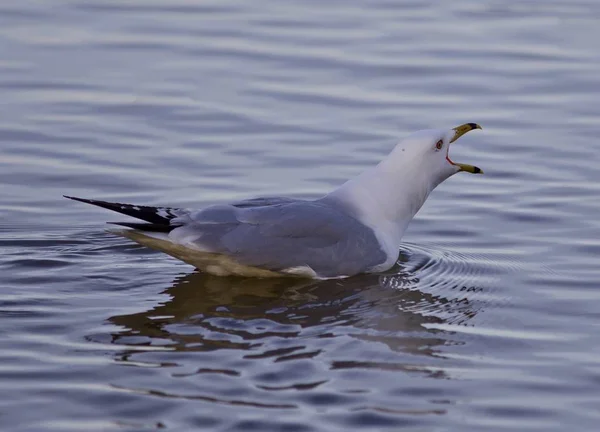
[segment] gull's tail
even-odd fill
[[[123,214],[145,221],[147,223],[109,222],[109,223],[145,231],[154,232],[168,232],[180,225],[171,223],[171,220],[181,215],[186,210],[176,208],[162,207],[142,206],[120,203],[113,203],[104,201],[79,198],[64,195],[64,197],[73,200],[94,205]]]

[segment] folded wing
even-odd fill
[[[183,216],[171,221],[182,225],[170,231],[169,238],[173,241],[188,247],[229,256],[242,264],[277,271],[284,271],[295,268],[308,267],[321,277],[357,274],[384,262],[386,257],[372,230],[341,210],[318,201],[285,200],[253,206],[219,205]]]

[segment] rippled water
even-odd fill
[[[216,0],[32,1],[0,4],[0,430],[125,430],[314,431],[379,430],[450,431],[596,431],[600,418],[599,166],[600,98],[599,3],[590,0],[517,2],[461,0],[452,2]],[[382,158],[400,137],[420,128],[449,127],[475,120],[485,131],[468,135],[453,147],[453,159],[482,166],[486,176],[459,175],[438,187],[409,229],[396,267],[384,274],[321,282],[216,278],[104,232],[107,212],[61,199],[62,194],[152,205],[197,206],[266,194],[317,198]]]

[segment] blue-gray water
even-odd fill
[[[598,49],[600,5],[597,1],[410,1],[52,0],[1,3],[0,9],[0,429],[4,431],[137,431],[148,430],[283,431],[596,431],[600,416],[600,199],[600,53]],[[452,146],[453,159],[482,166],[485,176],[456,175],[436,189],[406,234],[398,266],[385,274],[325,282],[234,280],[205,276],[180,262],[106,233],[104,221],[119,219],[105,211],[62,199],[63,194],[151,205],[198,206],[261,195],[320,196],[381,159],[400,138],[417,129],[452,126],[477,121],[485,130],[471,133]]]

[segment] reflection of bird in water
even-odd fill
[[[490,265],[481,257],[472,257],[412,245],[407,253],[401,253],[400,263],[386,274],[357,276],[349,279],[320,281],[285,278],[250,279],[215,277],[201,272],[179,277],[164,292],[170,299],[144,312],[111,317],[110,322],[119,328],[111,332],[118,364],[134,366],[124,373],[127,377],[110,384],[121,391],[157,398],[160,404],[185,405],[184,411],[197,411],[201,416],[226,418],[239,423],[244,415],[310,420],[310,425],[330,421],[332,416],[342,416],[345,425],[356,424],[379,425],[379,420],[391,423],[397,415],[405,427],[406,416],[444,415],[449,407],[444,395],[456,388],[451,378],[460,377],[462,344],[468,341],[461,332],[447,331],[461,325],[472,325],[473,318],[486,303]],[[269,424],[261,424],[256,430],[275,430]]]
[[[395,273],[384,275],[365,275],[343,280],[329,280],[323,281],[283,278],[224,278],[201,273],[194,273],[176,279],[173,285],[164,292],[172,297],[165,303],[145,312],[112,317],[111,322],[125,329],[113,335],[113,342],[123,345],[155,345],[179,352],[213,351],[224,349],[246,350],[245,358],[273,358],[277,361],[298,357],[313,358],[324,350],[320,341],[325,339],[346,336],[366,344],[383,343],[394,352],[429,357],[439,357],[438,347],[447,343],[451,333],[427,329],[427,324],[437,324],[445,322],[466,322],[478,312],[467,298],[451,299],[419,290],[420,281],[416,275],[395,269]],[[330,367],[339,368],[366,367],[389,367],[358,356],[354,359],[334,362]],[[136,350],[121,352],[122,360],[127,361]],[[288,342],[286,347],[274,342],[282,340]]]

